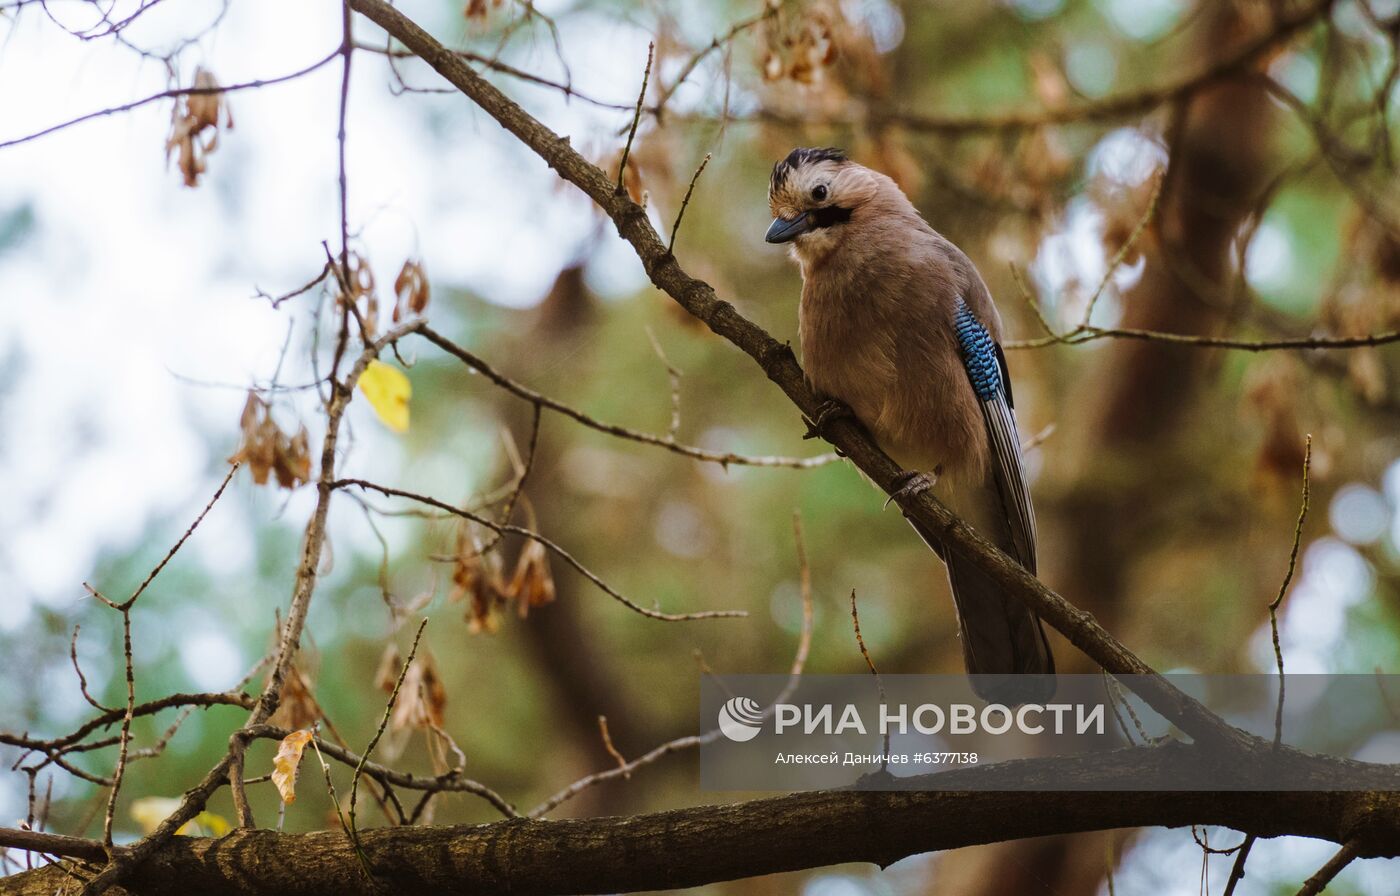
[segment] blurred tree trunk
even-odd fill
[[[522,625],[524,639],[553,701],[551,716],[574,747],[577,768],[558,770],[551,778],[567,779],[613,767],[616,761],[605,749],[598,722],[599,715],[607,717],[611,740],[625,755],[633,756],[652,745],[643,732],[656,730],[632,687],[617,672],[612,658],[599,650],[579,611],[580,578],[554,562],[556,601],[533,611]],[[596,300],[584,283],[584,265],[578,264],[564,268],[538,309],[534,324],[519,337],[531,355],[566,355],[597,317]],[[568,442],[548,437],[549,415],[541,420],[542,432],[524,494],[531,502],[540,531],[557,534],[564,543],[573,543],[582,533],[578,524],[587,513],[572,500],[559,472],[562,449]],[[603,787],[587,791],[568,803],[564,814],[581,815],[636,810],[645,799],[635,787]],[[529,431],[529,407],[510,398],[512,429],[523,442]]]
[[[1200,487],[1183,424],[1218,357],[1216,353],[1162,343],[1121,340],[1106,347],[1065,407],[1072,410],[1056,453],[1073,459],[1053,521],[1040,527],[1050,543],[1044,552],[1047,580],[1111,630],[1122,631],[1134,608],[1124,586],[1148,535],[1143,510],[1174,489]],[[1125,294],[1122,326],[1187,334],[1215,334],[1231,313],[1235,238],[1267,185],[1275,111],[1264,88],[1234,80],[1211,86],[1171,113],[1169,164],[1156,222],[1143,237],[1146,265],[1140,281]],[[938,860],[936,890],[941,896],[1045,892],[1074,896],[1096,894],[1110,863],[1132,832],[1112,831],[1002,844],[952,853]],[[1205,3],[1193,40],[1202,59],[1225,53],[1260,26],[1238,3]],[[1086,658],[1057,638],[1060,671],[1077,673],[1097,671]]]

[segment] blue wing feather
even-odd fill
[[[1000,347],[966,304],[959,298],[954,322],[963,362],[971,385],[980,403],[993,457],[991,466],[1019,560],[1033,574],[1036,570],[1036,534],[1034,513],[1029,490],[1025,481],[1019,438],[1011,402],[1011,389]]]

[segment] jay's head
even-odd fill
[[[841,150],[832,148],[797,148],[774,166],[770,181],[769,202],[774,219],[764,239],[770,243],[792,243],[798,255],[820,255],[840,244],[855,213],[879,192],[882,178],[874,172],[849,160]]]

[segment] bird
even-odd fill
[[[913,495],[930,489],[958,516],[1034,575],[1036,571],[1036,524],[1015,420],[1012,388],[1002,347],[1002,322],[985,282],[966,254],[931,227],[891,177],[857,163],[836,148],[797,148],[772,167],[768,200],[773,217],[766,242],[787,245],[800,270],[799,338],[806,378],[823,403],[812,425],[817,434],[837,416],[851,414],[904,470],[896,494]],[[944,547],[937,535],[911,519],[916,531],[947,565],[965,664],[975,693],[988,701],[1020,704],[1047,700],[1054,692],[1054,659],[1039,617],[971,561]]]

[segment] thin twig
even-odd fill
[[[1222,337],[1195,335],[1140,329],[1087,327],[1077,329],[1068,334],[1059,334],[1035,339],[1006,341],[1002,346],[1008,350],[1040,348],[1056,344],[1077,345],[1105,338],[1150,341],[1207,348],[1218,348],[1254,352],[1285,350],[1329,350],[1379,346],[1400,342],[1400,330],[1392,330],[1354,337],[1298,337],[1258,340],[1247,340]]]
[[[388,496],[401,497],[416,501],[478,524],[499,533],[508,533],[522,536],[538,543],[572,567],[605,593],[635,612],[647,617],[664,621],[688,621],[704,619],[747,617],[747,610],[712,610],[689,613],[669,613],[641,606],[615,589],[556,543],[535,531],[521,526],[499,524],[479,514],[458,508],[432,497],[374,483],[363,479],[345,478],[331,483],[331,489],[342,489],[350,486],[377,491]]]
[[[1308,433],[1305,443],[1305,455],[1303,463],[1301,507],[1295,527],[1286,573],[1275,599],[1268,604],[1272,641],[1279,678],[1275,720],[1274,748],[1281,744],[1283,711],[1285,692],[1284,659],[1281,645],[1278,622],[1278,612],[1294,575],[1300,547],[1303,526],[1309,509],[1310,495],[1310,469],[1312,437]]]
[[[652,328],[648,325],[645,330],[654,352],[665,367],[667,371],[670,388],[671,408],[671,419],[667,434],[667,439],[674,442],[681,426],[681,397],[680,390],[683,373],[670,362]]]
[[[625,145],[622,152],[617,175],[615,189],[615,193],[623,193],[623,184],[626,167],[641,116],[646,93],[651,73],[655,50],[655,42],[649,42],[647,61],[634,115]]]
[[[351,787],[349,813],[349,830],[358,847],[358,831],[356,825],[356,813],[358,785],[366,763],[385,731],[404,680],[415,658],[422,634],[428,621],[425,617],[420,623],[407,658],[399,674],[388,700],[379,726],[356,765]]]
[[[619,769],[626,769],[627,761],[621,752],[616,748],[611,737],[606,716],[600,714],[597,719],[601,740],[606,751],[618,764]],[[630,777],[630,770],[624,772],[624,778]]]
[[[860,652],[876,682],[882,712],[885,706],[887,698],[882,679],[865,644],[860,628],[857,605],[856,592],[853,588],[850,597],[851,614],[854,633]],[[887,768],[887,759],[890,747],[890,735],[887,729],[883,737],[883,751],[881,761],[881,773],[885,772]]]
[[[351,277],[349,263],[348,186],[346,157],[347,151],[347,130],[348,104],[352,62],[355,45],[353,40],[352,13],[348,3],[341,2],[342,40],[338,53],[343,59],[338,115],[337,143],[338,151],[338,180],[341,246],[339,260],[342,283],[349,285]],[[347,289],[344,293],[346,306],[352,304],[352,294]]]
[[[457,49],[450,52],[464,60],[476,63],[492,70],[521,80],[531,84],[556,90],[568,98],[576,98],[599,108],[617,111],[633,111],[635,104],[612,102],[595,98],[568,84],[546,78],[512,66],[494,57],[465,50]],[[386,57],[392,66],[392,59],[417,59],[417,55],[410,51],[375,46],[357,41],[356,49]],[[648,108],[647,112],[653,112],[655,108]]]
[[[632,772],[673,753],[701,746],[718,738],[722,732],[716,727],[703,734],[678,738],[662,744],[638,758],[617,767],[588,775],[573,782],[529,811],[526,816],[533,819],[540,818],[587,789],[615,778],[629,778]],[[785,702],[795,690],[801,678],[810,650],[813,627],[814,611],[809,573],[800,572],[800,581],[805,583],[801,590],[803,605],[802,626],[792,666],[784,689],[764,711],[764,717],[771,715],[776,704]],[[807,569],[805,549],[802,543],[800,521],[794,513],[794,522],[800,571]],[[709,674],[701,657],[702,670]]]
[[[408,790],[417,790],[438,793],[468,793],[481,797],[506,817],[518,817],[518,813],[512,805],[492,789],[481,783],[464,777],[455,771],[432,777],[419,776],[400,771],[366,760],[344,747],[317,737],[314,741],[324,754],[351,768],[360,767],[363,775],[376,779],[387,789],[390,785]],[[247,728],[248,738],[280,740],[292,732],[266,723]]]
[[[670,85],[662,88],[653,113],[660,119],[665,105],[679,88],[693,73],[704,59],[713,52],[730,44],[734,39],[755,26],[764,22],[778,13],[785,1],[769,2],[765,0],[762,11],[736,22],[722,35],[714,37],[711,42],[691,56],[682,67]]]
[[[667,246],[667,252],[673,252],[679,229],[698,180],[711,159],[712,153],[706,153],[700,164],[692,176],[672,227]]]
[[[126,600],[120,603],[111,601],[90,585],[83,583],[89,593],[108,606],[119,611],[122,619],[124,664],[127,693],[125,708],[122,716],[117,760],[111,783],[103,825],[103,844],[111,848],[116,806],[129,759],[129,748],[132,722],[136,704],[131,629],[131,611],[135,603],[191,536],[224,492],[239,466],[234,462],[213,495],[192,523]]]
[[[231,463],[229,470],[211,498],[192,523],[161,560],[152,570],[127,600],[115,607],[119,609],[131,607],[151,583],[155,579],[191,536],[222,495],[240,466],[239,462]]]
[[[158,101],[185,96],[212,94],[223,94],[268,86],[296,79],[319,69],[335,59],[341,53],[339,49],[306,67],[282,76],[217,87],[195,87],[166,90],[129,103],[86,114],[21,137],[0,142],[0,150],[35,140],[72,126],[98,118],[130,111]]]
[[[75,625],[70,643],[70,659],[80,684],[80,690],[85,700],[94,708],[104,712],[124,712],[125,710],[108,707],[95,699],[89,692],[86,678],[79,663],[76,647],[81,625]]]
[[[270,302],[272,308],[277,309],[285,302],[308,292],[324,281],[326,277],[332,273],[331,265],[325,265],[314,278],[302,286],[277,296],[273,296],[260,289],[255,292],[255,297],[264,299]]]
[[[616,437],[658,447],[696,460],[717,463],[726,468],[731,465],[808,469],[827,465],[840,459],[836,454],[830,453],[804,458],[777,456],[755,456],[713,451],[679,443],[671,439],[600,421],[562,402],[540,393],[505,376],[481,358],[438,333],[424,324],[419,331],[420,335],[509,393],[569,418],[589,428]]]
[[[1106,287],[1149,226],[1155,219],[1166,178],[1164,174],[1159,174],[1156,178],[1146,209],[1124,242],[1111,258],[1099,283],[1087,304],[1081,322],[1081,328],[1088,328],[1091,324],[1092,316],[1096,306]]]

